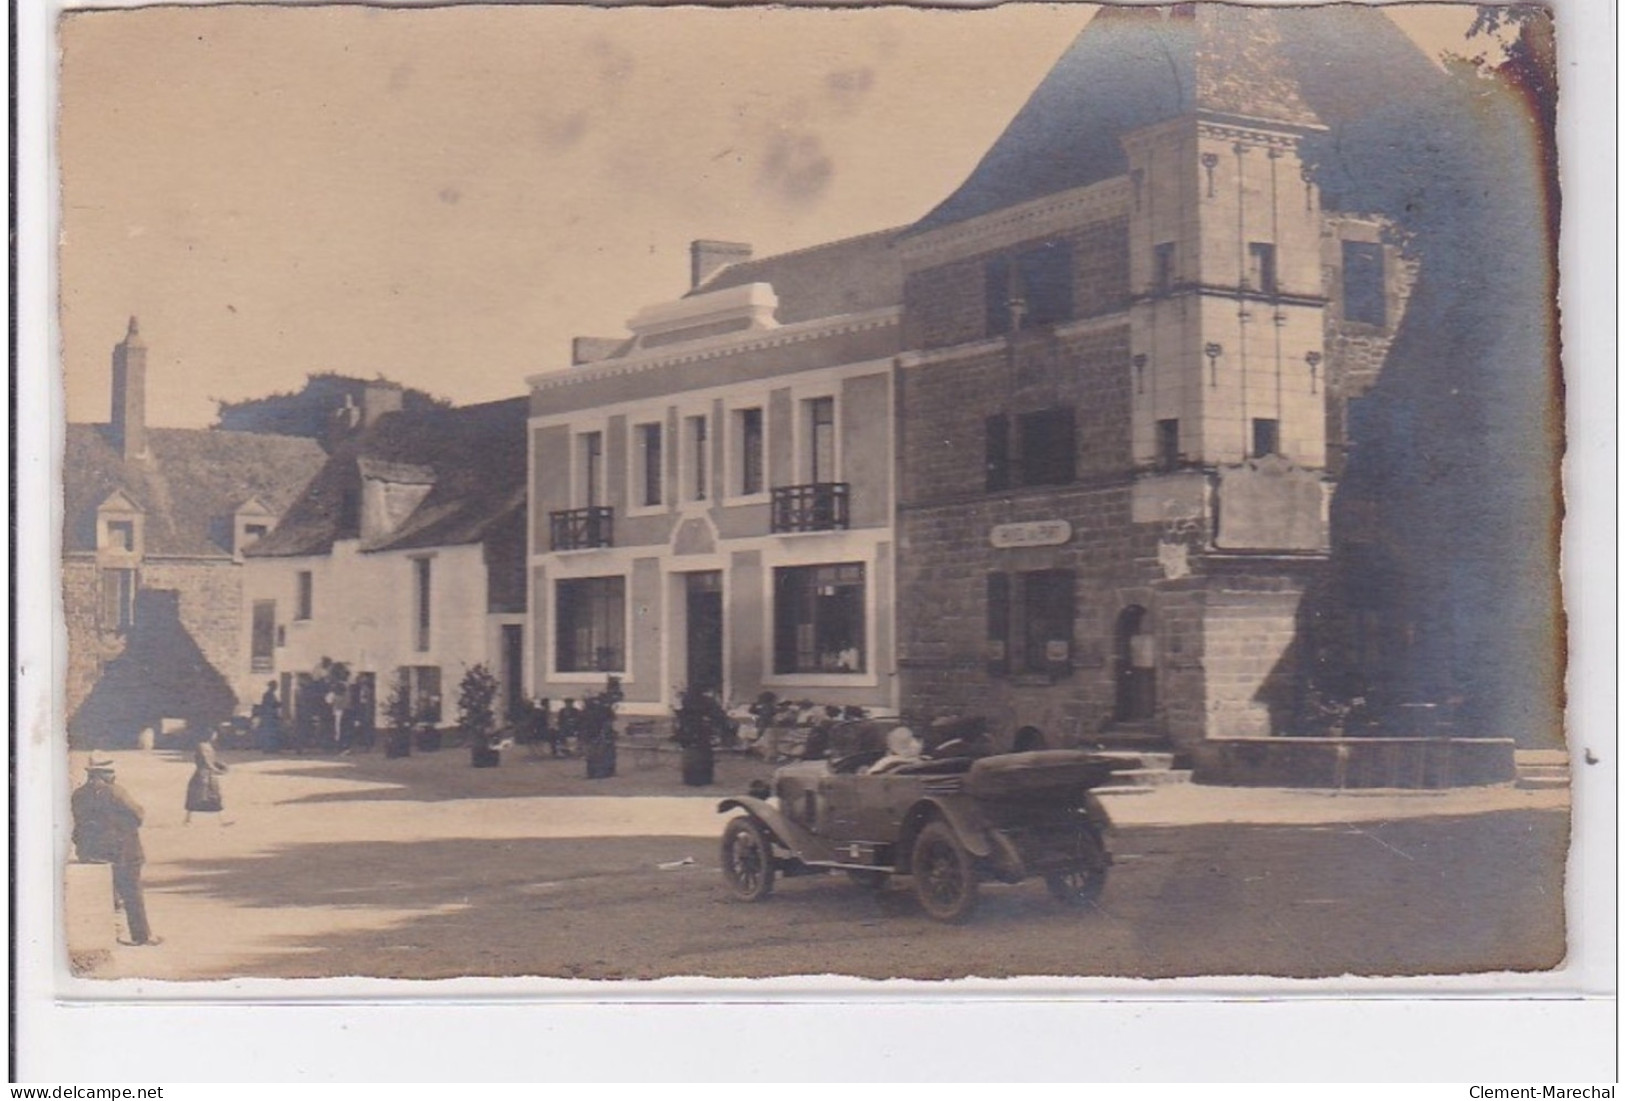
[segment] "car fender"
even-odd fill
[[[1092,790],[1084,792],[1083,805],[1090,819],[1102,833],[1114,828],[1114,824],[1103,800]]]
[[[986,858],[994,852],[987,824],[976,810],[958,801],[949,802],[926,796],[912,806],[905,817],[899,835],[900,861],[906,859],[914,838],[927,821],[938,816],[947,821],[969,853],[978,858]]]
[[[805,852],[809,847],[807,843],[809,836],[806,830],[792,822],[776,807],[767,801],[749,796],[737,796],[722,800],[716,809],[720,813],[741,810],[761,823],[783,847],[799,855]]]

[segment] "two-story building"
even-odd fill
[[[68,643],[64,707],[69,737],[78,745],[134,745],[143,730],[182,725],[195,729],[229,718],[246,700],[240,680],[249,641],[240,621],[245,549],[268,532],[326,458],[316,441],[284,435],[148,425],[145,395],[147,348],[132,317],[126,335],[113,351],[111,417],[107,424],[67,424],[63,462],[63,606]]]
[[[414,712],[434,722],[453,723],[459,682],[470,667],[483,663],[500,682],[499,707],[510,712],[524,684],[525,398],[462,407],[403,410],[399,386],[376,382],[366,387],[349,433],[333,441],[327,461],[276,527],[248,551],[243,599],[234,612],[250,645],[237,675],[250,687],[276,680],[284,708],[298,708],[302,683],[315,675],[324,658],[349,669],[355,705],[368,710],[363,721],[383,722],[382,710],[397,683],[405,684]]]
[[[556,699],[591,694],[612,674],[622,680],[626,713],[663,713],[685,687],[711,689],[738,703],[770,690],[781,698],[888,707],[895,704],[894,613],[893,371],[900,335],[900,283],[889,234],[881,233],[755,261],[745,246],[704,240],[693,244],[693,287],[683,298],[645,308],[630,320],[630,339],[576,341],[576,364],[530,379],[532,693]]]

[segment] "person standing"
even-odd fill
[[[281,704],[277,694],[277,681],[273,680],[268,683],[257,710],[259,726],[259,744],[262,752],[271,753],[281,752],[282,747],[282,727]]]
[[[130,944],[141,946],[161,944],[162,940],[152,934],[147,915],[141,881],[144,857],[139,831],[144,815],[143,808],[116,784],[113,762],[92,757],[88,765],[86,782],[72,793],[73,841],[80,862],[111,865],[115,902],[123,908],[129,926]]]
[[[219,760],[217,755],[218,727],[200,739],[195,749],[194,760],[195,768],[186,790],[184,824],[189,825],[193,813],[220,813],[223,809],[223,800],[218,775],[228,770],[228,766]]]

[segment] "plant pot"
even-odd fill
[[[409,757],[412,752],[412,732],[408,730],[393,730],[386,736],[385,749],[385,755],[389,758],[396,758]]]
[[[437,728],[427,727],[419,730],[416,736],[416,749],[426,752],[438,751],[442,745],[442,732]]]
[[[492,768],[500,766],[501,758],[500,750],[491,746],[475,744],[471,748],[471,766],[477,768]]]
[[[686,746],[682,751],[682,782],[688,786],[708,786],[714,782],[715,755],[710,745]]]

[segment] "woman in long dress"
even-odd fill
[[[220,813],[223,809],[223,801],[218,776],[228,770],[228,766],[218,759],[216,748],[219,732],[216,728],[198,741],[195,751],[195,768],[187,788],[185,803],[185,824],[189,824],[193,813]]]

